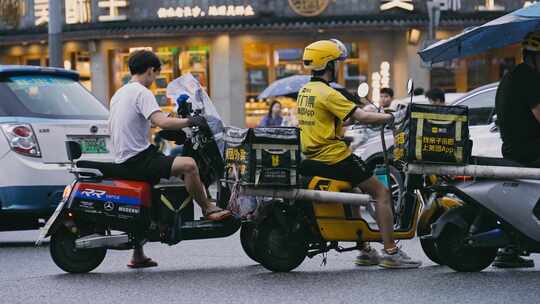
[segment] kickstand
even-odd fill
[[[323,257],[321,262],[320,267],[326,266],[327,264],[327,253],[322,253],[322,257]]]

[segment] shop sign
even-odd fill
[[[500,5],[495,4],[495,0],[485,0],[485,5],[478,6],[477,9],[479,11],[500,11],[505,10],[505,7]]]
[[[325,10],[329,4],[330,0],[288,0],[290,6],[293,10],[295,12],[299,15],[308,17],[311,16],[317,16],[321,14]]]
[[[159,8],[157,12],[158,18],[188,18],[211,17],[240,17],[255,16],[255,11],[251,5],[224,5],[218,6],[212,5],[206,10],[198,6],[194,6],[172,7],[167,8],[163,7]]]
[[[384,11],[389,10],[394,8],[398,8],[403,9],[409,11],[413,11],[414,9],[413,0],[382,0],[382,3],[379,10]]]
[[[86,23],[90,22],[91,16],[91,0],[65,0],[65,12],[66,24]]]
[[[98,8],[104,8],[109,11],[107,15],[100,15],[98,18],[99,21],[103,21],[107,22],[112,21],[122,21],[127,20],[127,16],[119,14],[119,9],[128,7],[128,0],[98,0]]]
[[[48,0],[34,0],[34,7],[35,25],[38,26],[48,23],[49,19],[49,9]]]
[[[428,3],[431,2],[435,7],[439,7],[441,11],[457,11],[461,9],[461,0],[431,0],[433,1],[428,1]]]

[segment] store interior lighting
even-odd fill
[[[421,31],[417,29],[412,28],[408,30],[408,43],[411,45],[418,45],[419,42],[421,37]]]

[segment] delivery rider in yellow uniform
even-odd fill
[[[304,66],[312,71],[312,79],[299,92],[297,103],[302,152],[306,158],[315,161],[302,168],[303,174],[313,176],[320,176],[349,182],[372,196],[376,201],[377,222],[382,234],[384,248],[380,256],[376,250],[367,247],[362,250],[356,261],[357,265],[378,265],[387,268],[416,268],[421,265],[421,261],[416,261],[407,256],[404,251],[397,247],[393,238],[393,218],[390,192],[369,170],[366,164],[358,156],[354,155],[345,142],[341,140],[340,131],[344,124],[354,121],[365,124],[388,124],[393,125],[398,119],[404,117],[403,113],[377,113],[364,111],[342,94],[331,87],[328,83],[335,81],[337,62],[347,59],[347,48],[337,39],[317,41],[307,46],[304,51],[303,58]]]

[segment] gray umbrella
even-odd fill
[[[263,92],[259,94],[258,99],[263,99],[271,97],[296,95],[301,88],[310,80],[311,76],[307,75],[295,75],[284,78],[275,81],[266,88]],[[331,86],[335,88],[344,88],[337,83],[331,83]]]

